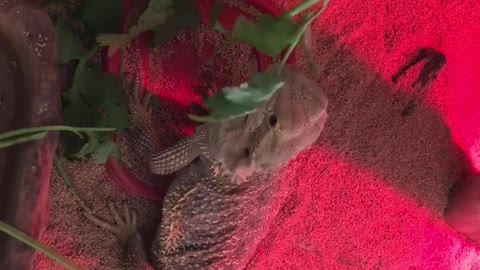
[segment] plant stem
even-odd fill
[[[5,148],[13,145],[27,142],[41,139],[45,137],[47,133],[48,132],[38,132],[40,133],[35,133],[31,135],[21,137],[10,140],[8,140],[4,142],[0,141],[0,149],[3,148]]]
[[[321,9],[318,11],[310,18],[301,25],[300,28],[295,37],[294,42],[291,43],[282,59],[281,63],[278,67],[278,71],[280,71],[286,63],[286,62],[295,48],[308,27],[319,15],[323,13],[328,4],[329,0],[323,0],[323,4]],[[303,4],[304,4],[308,2],[304,2]]]
[[[57,154],[54,154],[54,161],[58,171],[63,180],[64,183],[67,189],[68,190],[73,194],[77,202],[84,211],[90,214],[93,213],[91,209],[80,196],[74,186],[73,182],[67,173],[64,166],[62,162],[59,158]]]
[[[52,249],[45,246],[38,241],[32,238],[25,233],[20,231],[17,229],[1,221],[0,222],[0,231],[1,231],[7,234],[25,244],[31,247],[37,251],[47,256],[61,265],[70,270],[80,270],[81,268],[75,265],[59,254]]]
[[[45,126],[37,127],[23,128],[6,132],[0,134],[0,140],[3,140],[9,138],[27,134],[31,133],[51,131],[69,131],[75,133],[81,137],[83,136],[79,133],[83,131],[102,132],[107,132],[116,130],[115,128],[99,127],[75,127],[59,125],[54,125],[50,126]]]
[[[281,15],[280,17],[283,18],[291,18],[295,16],[314,5],[318,3],[319,0],[305,0],[300,4],[294,7],[293,7],[282,14]]]
[[[120,50],[120,57],[119,70],[119,74],[118,74],[120,82],[122,82],[122,86],[126,85],[123,83],[125,82],[124,79],[124,50],[122,47]],[[123,90],[125,90],[124,88]]]

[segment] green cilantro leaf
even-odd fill
[[[224,93],[221,94],[214,96],[207,100],[207,105],[211,112],[211,116],[216,119],[221,120],[226,120],[247,114],[251,112],[261,104],[256,102],[244,103],[237,103],[233,102],[226,97]]]
[[[264,14],[260,16],[258,22],[252,22],[241,15],[236,21],[233,30],[233,35],[234,39],[244,42],[254,47],[259,51],[272,57],[278,57],[281,52],[288,47],[279,64],[272,65],[267,71],[256,75],[246,84],[236,87],[225,88],[222,92],[215,95],[207,99],[206,103],[210,110],[210,115],[204,117],[189,115],[191,119],[201,122],[213,122],[229,120],[255,111],[280,88],[284,85],[283,80],[280,75],[281,71],[287,60],[300,40],[307,30],[312,21],[324,11],[328,0],[323,0],[323,4],[322,8],[314,13],[307,14],[298,25],[291,20],[292,17],[297,15],[318,2],[320,0],[305,0],[300,4],[287,11],[275,18],[269,15]]]
[[[118,50],[124,48],[132,39],[136,37],[132,34],[129,33],[125,34],[104,34],[98,35],[96,39],[97,43],[101,46],[107,46],[108,48],[108,57],[110,57],[114,55]]]
[[[186,29],[194,29],[201,24],[201,17],[199,12],[196,6],[196,0],[183,0],[181,1],[174,1],[170,8],[172,15],[167,18],[163,23],[157,26],[154,30],[155,34],[152,40],[152,47],[158,46],[163,43],[176,37],[181,30]]]
[[[235,38],[248,44],[255,47],[259,51],[272,57],[279,55],[286,47],[295,41],[298,30],[298,25],[293,22],[288,18],[275,18],[269,15],[264,14],[260,16],[258,23],[253,22],[242,16],[238,17],[233,28],[233,34]]]
[[[218,23],[218,19],[221,15],[223,13],[224,7],[225,7],[223,3],[219,2],[215,2],[215,3],[212,7],[209,20],[209,25],[215,30],[222,33],[226,33],[225,29]]]
[[[120,130],[124,129],[130,126],[128,118],[128,110],[126,105],[122,103],[118,103],[111,106],[105,107],[104,108],[105,111],[104,116],[104,121],[101,126],[110,127],[114,127]]]
[[[225,88],[224,92],[225,98],[235,103],[245,104],[246,103],[256,103],[263,102],[270,98],[274,92],[282,87],[284,83],[280,77],[273,74],[267,73],[262,73],[258,74],[255,74],[249,82],[245,87],[240,86],[235,88]]]
[[[81,4],[79,11],[79,16],[82,21],[97,34],[102,33],[110,33],[118,31],[121,25],[123,15],[122,10],[122,0],[84,0]]]
[[[57,40],[58,56],[58,61],[61,65],[71,60],[76,60],[82,58],[86,54],[87,50],[82,44],[82,42],[73,32],[66,24],[63,20],[59,19],[56,23]]]
[[[206,103],[211,113],[210,116],[202,117],[190,115],[190,118],[197,121],[205,122],[209,122],[229,120],[234,118],[248,114],[254,111],[259,107],[275,93],[279,89],[284,85],[284,83],[281,77],[275,73],[267,71],[253,76],[248,83],[235,87],[230,87],[224,88],[222,92],[218,93],[207,99]]]
[[[128,29],[127,33],[119,34],[102,34],[97,37],[97,42],[102,46],[109,46],[108,55],[111,56],[119,49],[124,47],[141,33],[147,31],[154,31],[155,34],[152,40],[152,46],[156,46],[176,36],[179,30],[187,28],[190,29],[200,24],[200,15],[195,6],[195,0],[189,0],[175,1],[169,0],[151,0],[148,6],[135,25]]]
[[[85,68],[87,60],[95,50],[93,50],[82,57],[75,73],[73,86],[62,97],[64,123],[71,126],[79,126],[114,127],[118,129],[124,128],[128,126],[128,112],[126,107],[124,94],[121,83],[110,75],[102,71],[100,66],[94,65],[88,68]],[[89,156],[94,154],[97,148],[101,145],[110,140],[108,137],[99,137],[102,135],[95,133],[90,133],[87,139],[81,139],[69,133],[62,132],[60,137],[63,149],[66,157],[82,160]]]
[[[110,156],[117,157],[115,158],[120,158],[120,148],[118,144],[110,140],[106,140],[106,141],[98,145],[98,146],[94,151],[93,156],[97,164],[104,164]]]
[[[108,55],[111,56],[119,49],[124,48],[129,42],[135,38],[141,33],[145,31],[154,31],[159,25],[163,24],[166,20],[173,12],[169,9],[172,5],[172,0],[150,0],[148,6],[144,12],[139,18],[137,23],[128,29],[127,33],[119,34],[104,34],[97,36],[97,42],[102,46],[109,46]]]
[[[121,83],[110,75],[103,72],[97,65],[81,73],[70,90],[65,95],[66,99],[70,102],[65,112],[66,122],[71,121],[76,124],[82,126],[87,125],[113,127],[118,129],[122,129],[128,126],[128,112],[125,103],[125,98]],[[92,119],[85,119],[89,113],[97,115]]]
[[[91,156],[93,157],[97,164],[104,164],[109,157],[113,156],[120,159],[120,149],[119,145],[111,140],[107,135],[98,133],[90,132],[86,132],[88,140],[79,151],[69,156],[79,160],[83,160]]]
[[[174,14],[172,8],[174,0],[150,0],[148,7],[140,17],[136,25],[131,27],[128,32],[136,36],[141,33],[145,31],[152,31],[156,30],[156,28],[165,23],[168,18]]]
[[[88,138],[87,142],[83,145],[79,151],[73,154],[74,157],[81,160],[85,158],[87,156],[93,153],[98,147],[100,143],[99,142],[97,138],[97,135],[92,132],[86,132]]]

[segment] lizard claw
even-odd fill
[[[220,164],[216,164],[212,166],[213,174],[218,177],[221,176],[222,176],[222,165]]]
[[[213,164],[211,168],[213,175],[217,177],[230,177],[231,175],[231,174],[227,167],[222,162],[218,162],[218,163]]]
[[[122,203],[123,207],[123,219],[117,210],[112,200],[108,200],[108,205],[111,214],[115,222],[114,224],[110,223],[99,218],[93,215],[83,211],[83,214],[88,220],[94,224],[115,234],[118,239],[124,243],[128,243],[129,239],[135,236],[137,232],[136,225],[137,219],[137,215],[135,211],[129,209],[125,202]]]

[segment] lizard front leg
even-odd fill
[[[151,172],[159,175],[163,175],[170,174],[177,171],[191,163],[194,160],[202,153],[201,148],[199,144],[199,141],[203,140],[204,134],[196,132],[193,136],[183,138],[178,142],[171,147],[164,150],[158,153],[152,155],[150,159],[149,164]]]
[[[152,94],[142,89],[140,81],[137,74],[132,85],[126,87],[127,91],[128,102],[131,125],[129,134],[139,155],[147,157],[150,171],[156,174],[163,175],[170,174],[177,171],[190,163],[199,156],[202,150],[202,143],[205,139],[207,132],[207,128],[201,127],[195,132],[193,136],[184,138],[171,147],[159,152],[158,149],[160,144],[158,136],[153,126],[152,117],[152,109],[150,102]]]
[[[152,120],[152,109],[150,102],[152,95],[150,92],[146,91],[141,87],[141,83],[137,74],[131,83],[125,87],[128,101],[129,119],[131,123],[128,134],[135,146],[135,151],[141,156],[148,159],[152,154],[156,152],[160,144],[158,136],[154,128]]]
[[[136,212],[129,209],[126,203],[123,204],[123,219],[117,210],[113,202],[109,200],[108,205],[111,214],[116,224],[112,224],[97,217],[91,214],[84,212],[84,216],[92,223],[114,234],[126,248],[126,269],[154,269],[148,262],[141,235],[138,233],[136,224],[137,220]]]

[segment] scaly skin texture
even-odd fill
[[[175,179],[167,192],[163,208],[162,221],[154,239],[151,264],[156,269],[241,269],[245,268],[259,243],[265,235],[269,225],[276,213],[273,202],[279,187],[281,178],[273,176],[286,163],[315,142],[323,129],[327,119],[327,98],[321,88],[302,73],[284,68],[285,85],[278,91],[257,111],[247,116],[221,123],[211,123],[200,125],[192,136],[184,138],[172,147],[157,153],[156,149],[157,137],[153,131],[148,104],[149,94],[140,94],[141,90],[134,89],[130,96],[130,110],[133,128],[132,133],[141,153],[149,155],[149,167],[154,174],[168,174],[177,172]],[[125,222],[120,216],[111,202],[111,210],[117,224],[112,225],[93,216],[86,215],[94,223],[115,233],[120,240],[126,244],[130,252],[128,269],[142,269],[146,267],[145,252],[141,251],[141,238],[135,229],[135,214],[124,207]]]

